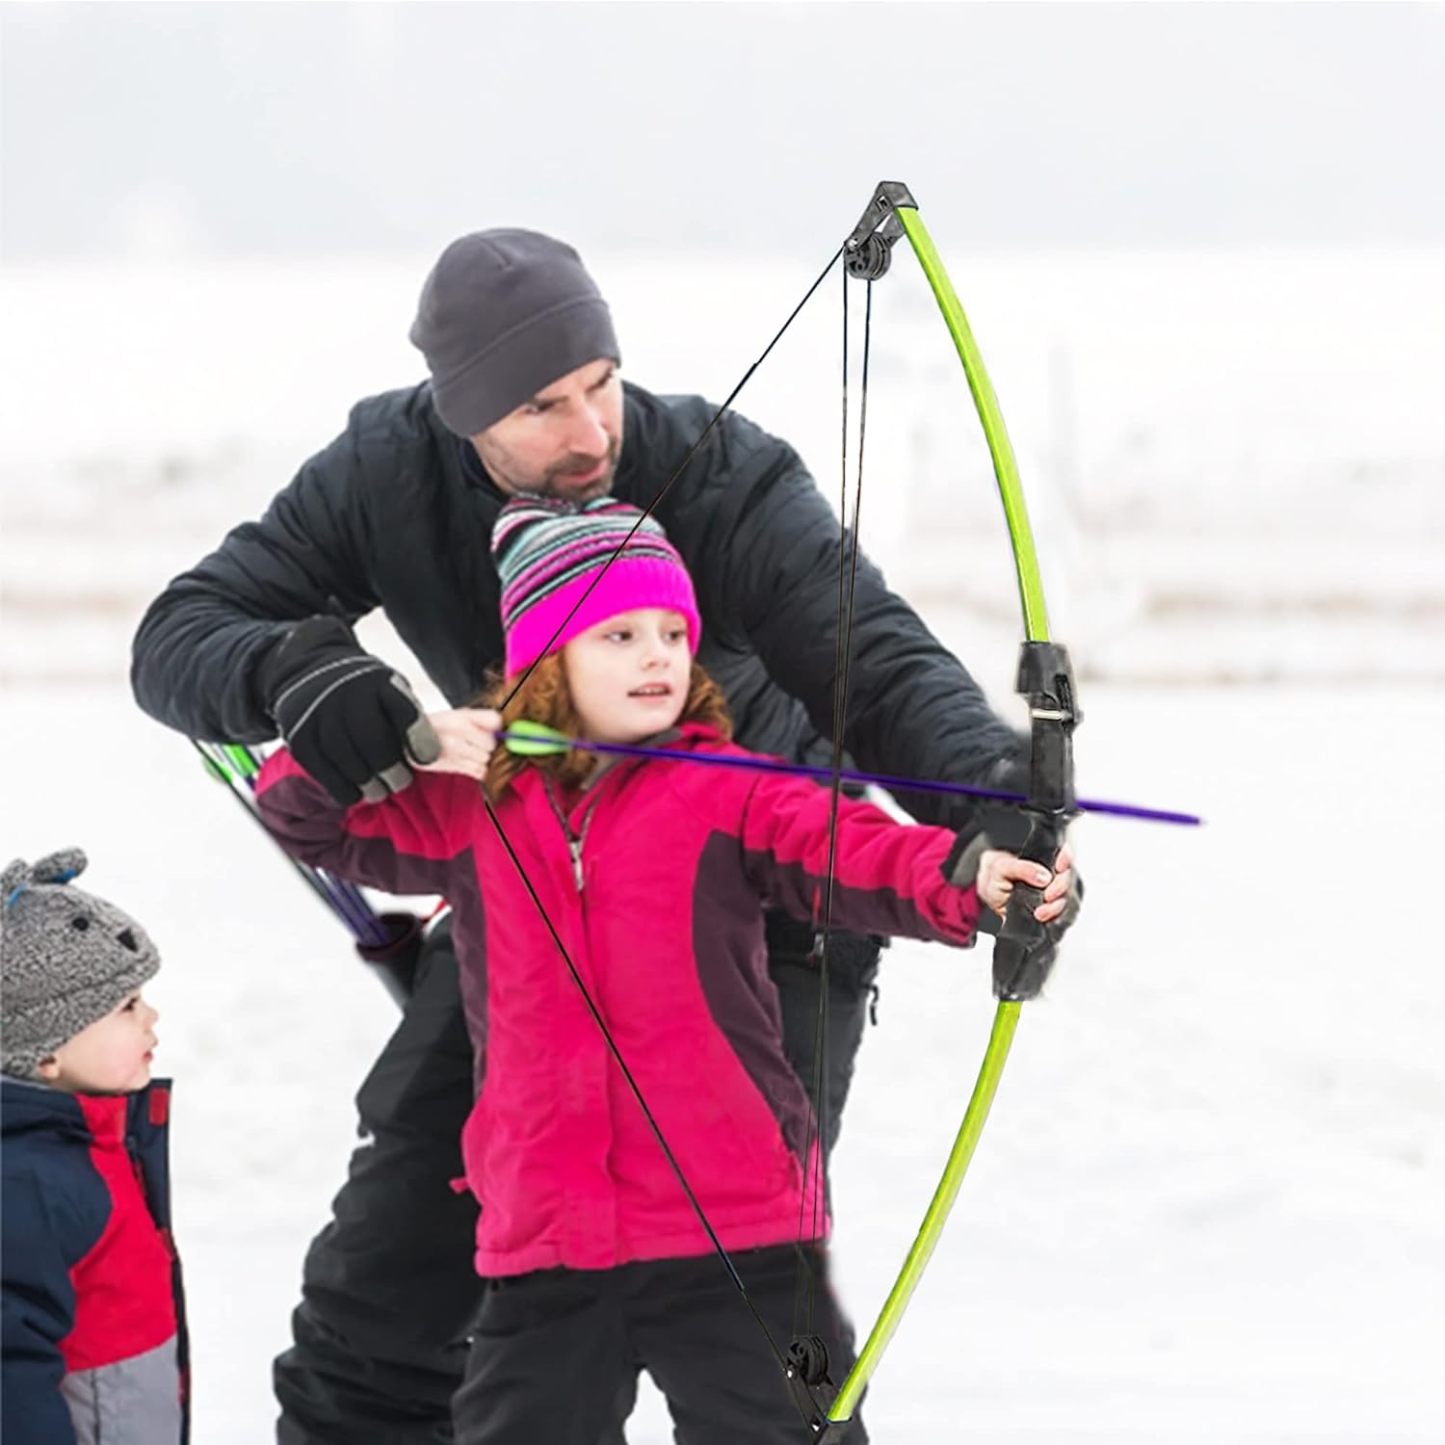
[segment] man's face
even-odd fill
[[[650,606],[614,616],[578,635],[564,646],[562,656],[571,698],[586,736],[593,741],[634,743],[675,726],[686,704],[692,672],[687,621],[679,612]]]
[[[38,1066],[40,1077],[55,1087],[74,1093],[111,1094],[140,1090],[149,1082],[152,1053],[157,1043],[154,1027],[159,1015],[137,991],[110,1012],[70,1039]]]
[[[543,495],[577,503],[606,495],[611,489],[622,441],[623,393],[615,362],[600,359],[568,373],[484,431],[470,438],[489,475],[503,492]]]

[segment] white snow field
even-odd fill
[[[1075,828],[1090,901],[1045,1000],[1027,1007],[998,1099],[950,1227],[867,1401],[874,1438],[909,1445],[956,1439],[1022,1445],[1094,1442],[1437,1442],[1445,1436],[1440,1360],[1445,1204],[1445,978],[1434,921],[1441,783],[1402,778],[1403,740],[1441,735],[1445,697],[1412,691],[1152,690],[1098,686],[1079,737],[1080,776],[1092,792],[1200,808],[1210,820],[1199,832],[1088,818]],[[381,990],[350,957],[341,931],[177,739],[145,720],[116,689],[17,691],[4,705],[6,852],[81,842],[92,852],[92,883],[138,915],[162,945],[160,1068],[177,1078],[173,1131],[176,1222],[187,1268],[198,1440],[233,1445],[268,1438],[268,1359],[282,1345],[305,1244],[340,1180],[351,1139],[350,1096],[395,1018]],[[900,943],[885,958],[879,1025],[868,1033],[836,1163],[840,1282],[857,1316],[876,1311],[926,1204],[971,1086],[991,1018],[986,955]],[[639,1445],[671,1438],[654,1398],[628,1437]]]
[[[983,347],[1020,456],[1059,632],[1073,647],[1085,717],[1077,741],[1080,792],[1203,812],[1198,832],[1086,817],[1075,830],[1089,903],[1045,1000],[1029,1006],[957,1212],[866,1401],[873,1438],[889,1445],[1436,1445],[1445,1438],[1445,957],[1436,923],[1445,723],[1445,254],[956,257],[940,239]],[[418,375],[404,332],[428,257],[324,267],[199,264],[168,270],[9,268],[1,280],[0,385],[0,848],[8,858],[78,841],[92,853],[91,883],[139,916],[162,944],[160,1068],[175,1076],[174,1207],[188,1280],[198,1442],[241,1445],[271,1438],[270,1358],[284,1345],[306,1240],[324,1220],[353,1138],[352,1094],[396,1017],[334,923],[178,739],[138,713],[124,684],[129,639],[144,604],[337,431],[352,400]],[[1003,529],[955,358],[917,277],[901,262],[876,292],[864,539],[1006,710],[1019,625]],[[922,1214],[971,1087],[991,1019],[986,944],[970,955],[901,943],[885,958],[879,1026],[866,1037],[836,1165],[840,1283],[856,1318],[872,1318]],[[816,272],[817,265],[714,265],[660,258],[594,259],[618,317],[629,373],[650,387],[726,395]],[[743,395],[739,408],[797,443],[830,489],[838,475],[836,289],[829,285]],[[629,1434],[635,1445],[671,1438],[660,1401],[646,1394]],[[404,663],[382,628],[366,638]]]

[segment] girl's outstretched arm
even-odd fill
[[[834,927],[850,931],[914,937],[968,946],[974,942],[981,905],[977,889],[969,882],[956,887],[945,870],[957,840],[949,829],[899,823],[874,805],[839,797],[830,917]],[[760,893],[771,903],[807,921],[821,924],[830,909],[827,886],[832,795],[828,788],[798,779],[764,776],[750,787],[740,827],[745,864]]]
[[[1078,910],[1071,849],[1066,843],[1057,856],[1054,872],[992,846],[982,833],[968,839],[939,828],[901,824],[871,805],[840,796],[833,874],[832,919],[835,928],[936,939],[967,946],[974,941],[981,908],[1002,914],[1018,881],[1043,889],[1044,902],[1036,911],[1037,921],[1069,927]],[[766,778],[753,787],[744,816],[742,840],[749,867],[761,890],[774,904],[812,922],[821,922],[828,907],[826,883],[832,798],[829,789],[794,779]]]

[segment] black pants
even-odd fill
[[[638,1374],[645,1368],[667,1400],[679,1445],[800,1445],[812,1438],[765,1335],[716,1256],[631,1264],[610,1271],[584,1272],[556,1269],[487,1284],[463,1386],[453,1403],[457,1445],[594,1445],[599,1438],[617,1438],[635,1397]],[[785,1351],[793,1324],[799,1251],[786,1245],[732,1256],[749,1298],[780,1349]],[[812,1330],[828,1345],[831,1379],[840,1384],[854,1360],[854,1341],[824,1277],[825,1259],[812,1249],[805,1252],[816,1281]],[[850,1445],[867,1445],[861,1421],[855,1420],[845,1436]]]
[[[473,1269],[476,1206],[470,1195],[453,1193],[449,1182],[461,1175],[460,1133],[472,1103],[473,1052],[463,1021],[450,933],[444,925],[428,936],[405,1015],[356,1096],[363,1144],[352,1154],[347,1181],[333,1202],[333,1217],[312,1243],[305,1260],[301,1303],[292,1315],[293,1346],[275,1360],[274,1385],[281,1411],[277,1445],[425,1445],[452,1441],[451,1400],[461,1382],[486,1284]],[[837,935],[831,946],[826,1041],[826,1143],[835,1144],[877,967],[876,943]],[[769,926],[773,976],[782,998],[785,1048],[812,1096],[820,974],[805,958],[808,931],[779,924]],[[622,1437],[598,1434],[597,1445]]]

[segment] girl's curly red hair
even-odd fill
[[[538,661],[515,696],[510,696],[514,683],[501,675],[493,676],[471,706],[500,709],[504,728],[521,719],[545,725],[572,737],[581,731],[581,721],[572,698],[561,655],[554,653]],[[526,766],[536,766],[565,786],[576,787],[584,783],[596,764],[596,756],[576,749],[544,757],[518,757],[501,745],[493,753],[482,785],[488,798],[495,804]],[[725,739],[732,736],[732,725],[722,691],[697,661],[692,662],[689,691],[679,722],[700,722],[715,728]]]

